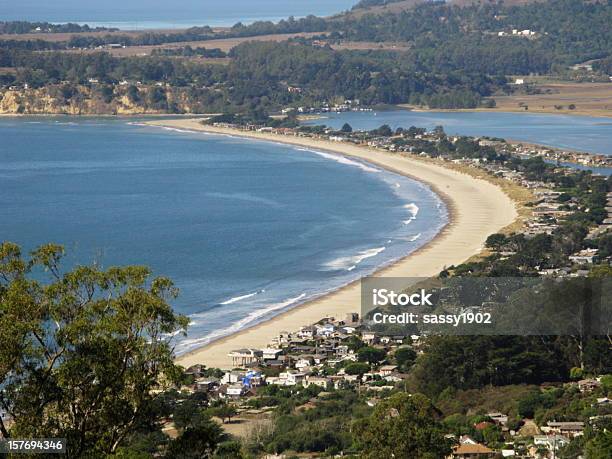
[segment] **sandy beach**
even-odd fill
[[[374,275],[388,277],[427,277],[436,275],[447,266],[459,264],[481,251],[488,236],[513,223],[518,217],[516,203],[499,187],[492,183],[430,161],[424,161],[416,158],[348,144],[299,137],[235,130],[201,125],[197,119],[150,120],[151,125],[237,136],[283,143],[315,149],[320,149],[363,160],[394,172],[413,178],[429,185],[446,203],[450,212],[450,222],[436,238],[415,252],[391,265],[380,270]],[[280,331],[296,331],[300,326],[311,324],[325,317],[344,318],[348,312],[360,312],[360,282],[355,282],[334,292],[285,312],[270,320],[214,342],[180,357],[177,362],[185,366],[201,363],[210,367],[231,368],[230,351],[242,348],[264,348]]]

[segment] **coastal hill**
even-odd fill
[[[610,115],[608,94],[612,69],[612,38],[608,31],[612,18],[612,6],[607,2],[587,2],[580,0],[552,0],[545,2],[466,2],[452,3],[410,2],[387,3],[328,18],[291,18],[275,23],[263,21],[221,29],[204,26],[177,31],[132,32],[87,30],[73,33],[40,30],[20,23],[18,34],[0,35],[0,110],[4,113],[53,113],[88,114],[240,112],[251,109],[271,113],[302,107],[320,108],[340,100],[358,100],[366,106],[407,104],[414,107],[434,109],[496,109],[498,101],[504,110]],[[4,22],[3,28],[14,32],[18,27]],[[576,85],[593,84],[586,93]],[[246,75],[252,75],[249,87],[244,83]],[[537,95],[547,95],[547,101],[538,100]],[[583,99],[566,96],[580,93]],[[564,94],[568,85],[575,85]]]

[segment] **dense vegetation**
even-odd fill
[[[462,7],[446,5],[442,3],[425,3],[405,12],[376,15],[365,15],[357,19],[352,18],[340,23],[337,29],[344,39],[380,41],[408,41],[414,45],[406,57],[420,69],[437,70],[469,70],[495,74],[528,74],[532,72],[545,73],[555,70],[555,66],[564,66],[592,59],[599,59],[609,56],[612,49],[612,35],[609,31],[609,25],[612,21],[612,5],[609,0],[598,2],[585,2],[581,0],[553,0],[518,6],[506,7],[501,4],[486,4]],[[529,37],[507,36],[498,36],[498,31],[511,35],[513,29],[534,31],[535,35]]]
[[[144,84],[163,83],[181,89],[181,98],[190,103],[163,103],[164,95],[156,90],[160,111],[212,111],[277,110],[285,106],[313,106],[350,99],[369,105],[406,103],[427,105],[433,108],[473,108],[491,103],[490,95],[511,90],[505,76],[511,74],[565,72],[569,64],[595,59],[594,71],[608,72],[612,37],[608,29],[612,20],[611,1],[552,0],[542,3],[507,7],[502,4],[490,4],[461,7],[429,2],[399,13],[371,14],[324,19],[311,16],[298,20],[291,18],[275,23],[263,21],[246,26],[240,23],[219,33],[206,26],[175,33],[146,33],[126,35],[75,35],[66,43],[39,40],[4,40],[0,46],[0,85],[27,85],[32,88],[61,84],[72,86],[61,93],[80,94],[85,99],[93,97],[108,105],[107,98],[84,92],[75,86],[94,78],[112,86],[122,80],[139,81]],[[230,51],[229,66],[207,65],[173,57],[224,57],[221,51],[186,46],[177,50],[157,50],[151,58],[115,58],[103,53],[85,55],[52,52],[64,48],[90,48],[112,43],[127,45],[160,45],[164,43],[279,33],[314,32],[329,34],[313,38],[299,37],[284,43],[246,42]],[[331,43],[348,40],[407,42],[408,50],[338,51],[320,44],[321,39]],[[513,29],[530,29],[534,34],[526,36],[511,35]],[[124,92],[115,88],[110,101],[118,100]],[[288,86],[299,87],[299,91],[288,93]]]
[[[498,86],[505,83],[505,79],[493,79],[483,75],[454,73],[434,75],[414,72],[392,54],[372,52],[337,52],[329,48],[318,48],[306,45],[286,43],[253,42],[240,45],[230,52],[231,61],[228,66],[210,65],[160,56],[144,58],[115,58],[106,53],[83,54],[61,53],[38,53],[21,50],[0,50],[0,66],[15,68],[16,73],[4,76],[6,84],[27,84],[32,88],[61,84],[73,87],[67,92],[76,93],[75,85],[85,84],[92,78],[112,86],[123,80],[138,81],[148,84],[163,82],[175,87],[190,87],[192,102],[208,107],[203,111],[218,111],[260,109],[273,110],[288,104],[315,105],[334,100],[358,99],[364,104],[426,103],[442,107],[475,107]],[[300,93],[288,93],[288,86],[300,87]],[[184,52],[199,54],[193,50]]]
[[[55,33],[70,33],[93,32],[103,32],[116,31],[117,29],[102,27],[97,27],[93,28],[87,25],[81,25],[73,23],[56,24],[47,22],[10,21],[0,21],[0,34],[22,34],[38,32]]]

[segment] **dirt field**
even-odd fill
[[[555,113],[578,114],[598,116],[612,116],[612,82],[610,83],[554,83],[537,85],[543,94],[525,95],[499,96],[494,97],[497,106],[495,110],[506,111],[526,111],[520,104],[527,105],[529,112]],[[568,109],[571,104],[575,105],[575,110]]]
[[[188,29],[147,29],[134,31],[126,30],[121,30],[114,32],[107,32],[103,31],[99,32],[62,33],[37,33],[15,34],[0,34],[0,40],[34,40],[38,39],[53,42],[69,41],[72,36],[91,37],[103,37],[108,35],[113,36],[125,36],[136,37],[147,33],[159,33],[176,34],[185,32]],[[218,27],[212,30],[217,33],[228,29],[224,28]]]
[[[132,46],[124,48],[103,49],[112,55],[118,57],[141,56],[150,55],[154,49],[174,49],[189,46],[193,48],[200,47],[204,47],[208,49],[213,49],[218,48],[225,52],[229,51],[234,47],[242,43],[250,41],[273,41],[278,42],[287,40],[294,37],[309,37],[314,35],[318,35],[321,33],[299,33],[295,34],[281,34],[265,35],[253,37],[233,38],[196,41],[180,42],[168,43],[160,45]],[[99,52],[100,50],[94,49],[89,50],[70,50],[66,52]]]
[[[391,51],[395,51],[400,52],[409,50],[410,46],[406,43],[378,42],[361,42],[356,41],[352,42],[344,42],[337,44],[330,45],[335,50],[370,50]]]
[[[271,413],[252,414],[244,413],[234,417],[233,417],[230,423],[223,423],[219,418],[212,418],[220,424],[225,432],[233,436],[240,438],[245,438],[252,434],[254,430],[269,428],[272,424]]]

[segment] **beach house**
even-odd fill
[[[263,354],[261,350],[255,349],[241,349],[232,351],[227,355],[232,358],[232,363],[234,367],[241,367],[255,363],[257,363]]]

